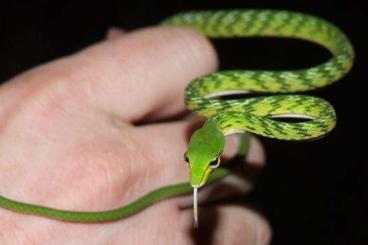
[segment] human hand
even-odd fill
[[[0,88],[1,107],[0,112],[0,194],[15,200],[63,209],[88,211],[110,209],[122,206],[159,187],[188,181],[188,170],[182,159],[187,143],[189,131],[193,126],[193,118],[177,121],[143,124],[138,123],[168,118],[185,111],[183,94],[186,84],[197,76],[214,71],[217,65],[215,52],[207,40],[194,31],[170,27],[155,27],[124,34],[114,30],[108,39],[70,56],[54,61],[31,70],[12,79]],[[179,209],[190,204],[191,197],[180,197],[162,201],[124,220],[100,224],[77,224],[17,213],[0,208],[0,244],[190,244],[197,241],[196,235],[192,233],[192,215],[190,209]],[[216,244],[265,244],[269,241],[270,231],[266,221],[258,214],[243,207],[226,205],[201,208],[200,233],[204,240]],[[264,158],[261,146],[253,139],[247,161],[258,166],[263,166]],[[225,154],[229,157],[234,154],[236,139],[229,138]],[[216,226],[207,225],[213,221],[216,212]],[[211,227],[213,235],[203,232]]]

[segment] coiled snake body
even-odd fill
[[[232,133],[247,132],[284,140],[300,140],[316,138],[324,135],[334,128],[336,121],[334,109],[329,103],[322,99],[310,96],[298,95],[280,95],[241,99],[222,100],[214,98],[218,95],[233,93],[256,92],[288,93],[315,89],[337,81],[349,71],[352,65],[354,56],[353,48],[345,34],[336,26],[320,18],[295,12],[270,10],[218,10],[210,11],[189,12],[176,15],[165,20],[161,24],[168,25],[186,26],[196,29],[209,37],[215,38],[256,36],[261,37],[280,37],[304,39],[321,45],[329,50],[333,56],[326,62],[314,67],[300,70],[284,71],[243,70],[217,72],[192,80],[185,90],[185,101],[188,109],[208,118],[204,125],[194,133],[190,141],[185,157],[190,169],[190,183],[180,184],[161,188],[150,193],[130,204],[117,209],[99,212],[81,212],[62,210],[19,202],[0,196],[0,206],[17,212],[39,215],[59,220],[77,222],[102,222],[121,219],[135,213],[159,200],[191,191],[193,186],[196,194],[198,188],[208,181],[214,181],[226,175],[228,171],[218,167],[224,144],[224,136]],[[291,123],[273,120],[274,117],[292,117],[309,119],[307,121]]]

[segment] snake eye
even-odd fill
[[[184,156],[184,160],[188,165],[189,163],[189,159],[187,155],[187,152],[185,152]]]
[[[214,169],[218,167],[220,163],[220,157],[218,156],[216,157],[212,160],[210,161],[209,166],[211,169]]]

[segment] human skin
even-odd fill
[[[159,187],[188,181],[188,169],[183,160],[188,139],[198,120],[193,116],[182,117],[178,120],[164,120],[182,114],[185,110],[183,94],[185,86],[194,78],[214,71],[217,67],[217,58],[213,47],[201,34],[188,29],[169,27],[151,27],[125,34],[116,28],[109,31],[108,38],[77,53],[42,65],[17,76],[0,87],[0,195],[16,200],[64,209],[89,211],[110,209],[122,206]],[[213,244],[267,244],[270,239],[269,225],[261,215],[243,206],[227,204],[207,206],[200,209],[200,226],[198,231],[193,231],[192,212],[190,208],[191,196],[164,200],[126,219],[115,222],[99,224],[81,224],[57,221],[46,218],[20,214],[0,208],[0,244],[196,244],[206,241]],[[245,163],[261,168],[264,164],[263,149],[256,139],[252,139],[249,153]],[[232,157],[238,143],[236,138],[230,137],[226,141],[225,158]],[[246,192],[243,181],[237,180],[232,182],[239,192]],[[202,193],[202,202],[207,194],[217,186],[212,186]]]

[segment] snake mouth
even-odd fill
[[[192,181],[190,184],[192,188],[197,188],[197,189],[201,187],[205,184],[204,177],[201,182],[198,184],[194,184]]]
[[[207,181],[210,173],[213,170],[209,168],[208,168],[204,170],[206,171],[197,171],[199,172],[193,171],[191,168],[190,175],[190,184],[192,188],[199,188],[203,186]]]

